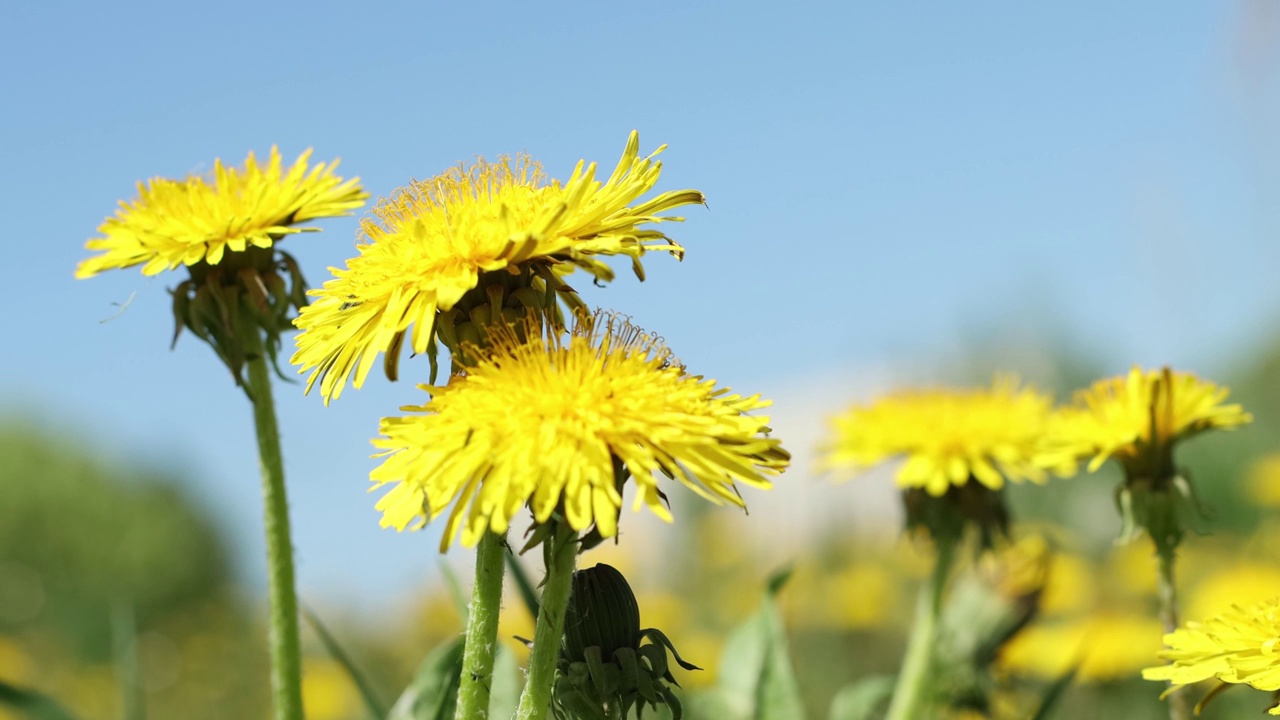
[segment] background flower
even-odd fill
[[[1161,462],[1176,442],[1213,428],[1231,429],[1250,422],[1252,418],[1239,404],[1224,404],[1230,390],[1188,373],[1169,370],[1143,370],[1135,365],[1127,375],[1097,381],[1091,387],[1077,392],[1071,405],[1060,410],[1051,425],[1049,461],[1068,462],[1075,458],[1091,458],[1087,469],[1095,472],[1109,457],[1115,457],[1129,468]],[[1150,455],[1162,456],[1151,460]]]
[[[1020,387],[1016,379],[997,379],[989,389],[937,389],[900,391],[863,406],[856,406],[832,420],[836,437],[825,447],[827,467],[861,470],[892,459],[905,460],[895,475],[899,486],[924,488],[931,496],[943,496],[949,487],[965,485],[971,477],[994,491],[1001,489],[1006,481],[1030,480],[1041,484],[1049,478],[1045,467],[1035,461],[1041,437],[1049,417],[1052,399],[1030,387]]]

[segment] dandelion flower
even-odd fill
[[[1089,457],[1088,471],[1096,471],[1107,459],[1115,457],[1131,472],[1170,471],[1174,443],[1210,429],[1231,429],[1250,422],[1253,418],[1237,404],[1224,404],[1230,390],[1187,373],[1169,370],[1145,370],[1134,366],[1127,375],[1101,380],[1076,394],[1072,405],[1059,410],[1049,434],[1047,460],[1051,462],[1070,462]]]
[[[596,165],[580,162],[566,182],[552,181],[528,155],[458,167],[425,182],[414,182],[378,204],[360,227],[364,240],[344,269],[333,268],[334,278],[312,293],[316,298],[298,317],[297,351],[292,360],[308,376],[307,391],[319,380],[326,401],[339,396],[349,377],[357,388],[362,385],[378,354],[385,353],[387,375],[394,379],[396,359],[407,335],[413,353],[435,354],[437,337],[453,349],[454,319],[438,322],[440,314],[459,308],[465,321],[487,303],[497,302],[496,311],[518,316],[531,309],[551,310],[558,298],[577,310],[582,305],[562,277],[578,267],[600,282],[612,280],[614,271],[599,258],[611,255],[630,256],[635,273],[643,280],[642,257],[647,251],[658,250],[680,257],[684,250],[650,224],[683,219],[660,214],[666,210],[705,201],[696,189],[667,192],[633,205],[657,183],[662,165],[653,158],[665,148],[640,158],[638,135],[632,132],[620,162],[606,181],[596,180]]]
[[[615,463],[623,465],[637,485],[636,508],[643,504],[666,521],[671,519],[654,473],[678,480],[712,502],[742,505],[735,483],[770,488],[768,477],[784,470],[790,459],[778,440],[768,437],[768,418],[747,413],[770,405],[758,396],[744,397],[684,371],[657,340],[611,315],[584,319],[567,338],[549,326],[520,342],[514,332],[494,331],[474,364],[444,387],[418,386],[433,395],[425,405],[402,408],[411,414],[382,420],[382,437],[374,441],[384,462],[370,474],[374,483],[395,485],[378,503],[383,527],[417,528],[449,511],[441,547],[444,552],[460,529],[464,545],[474,546],[486,530],[501,534],[526,504],[540,524],[557,512],[578,532],[594,524],[602,537],[613,537],[622,500]]]
[[[217,160],[211,177],[194,176],[181,180],[157,178],[138,185],[139,196],[130,203],[120,202],[120,208],[98,228],[103,237],[88,240],[85,248],[102,253],[84,260],[77,266],[76,278],[84,279],[110,269],[142,265],[142,273],[149,276],[184,265],[191,266],[202,261],[217,266],[227,252],[244,252],[248,247],[268,248],[285,235],[320,230],[314,227],[300,227],[296,224],[319,218],[346,215],[363,204],[367,196],[356,177],[346,181],[334,174],[338,161],[307,168],[311,150],[304,151],[290,168],[283,168],[280,153],[274,146],[264,167],[250,152],[243,168],[228,168]]]
[[[1163,637],[1168,649],[1161,651],[1158,657],[1171,662],[1167,665],[1144,669],[1142,675],[1146,680],[1170,682],[1175,688],[1213,678],[1229,684],[1246,684],[1260,690],[1273,692],[1280,689],[1280,648],[1276,640],[1280,637],[1280,599],[1273,599],[1248,606],[1233,606],[1229,611],[1204,622],[1191,622]],[[1269,711],[1271,715],[1280,715],[1280,704]]]
[[[905,459],[896,475],[898,485],[904,488],[922,488],[935,497],[941,497],[953,486],[964,486],[972,478],[991,490],[1000,490],[1006,481],[1044,483],[1047,479],[1046,467],[1035,461],[1039,443],[1053,406],[1050,398],[1011,379],[998,379],[990,389],[959,390],[955,389],[909,390],[891,394],[869,405],[855,407],[834,420],[836,439],[828,446],[826,465],[861,470],[894,459]]]

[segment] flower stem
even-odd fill
[[[454,720],[483,720],[488,717],[491,687],[503,587],[504,559],[504,536],[486,530],[476,547],[476,573],[467,621],[462,671]]]
[[[302,720],[301,667],[298,614],[291,537],[282,456],[267,358],[260,333],[246,333],[256,339],[256,346],[250,348],[247,357],[249,394],[252,399],[262,478],[268,571],[269,635],[274,720]]]
[[[1178,615],[1175,576],[1175,549],[1171,547],[1166,549],[1157,548],[1158,570],[1158,581],[1157,590],[1159,605],[1159,615],[1165,634],[1174,632],[1178,626]],[[1171,720],[1189,720],[1191,716],[1190,698],[1183,692],[1174,692],[1168,696],[1168,703]]]
[[[544,555],[546,574],[526,683],[521,696],[516,716],[516,720],[544,720],[548,713],[558,660],[577,553],[576,533],[562,524],[545,542]]]
[[[923,711],[926,703],[926,686],[933,660],[933,656],[944,591],[954,556],[954,539],[938,539],[935,566],[928,584],[921,589],[907,649],[885,720],[912,720],[925,716]]]

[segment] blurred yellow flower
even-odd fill
[[[1152,570],[1156,563],[1150,547],[1138,544],[1129,543],[1116,546],[1106,557],[1101,580],[1106,587],[1118,589],[1131,596],[1152,597],[1157,591],[1157,576]]]
[[[1040,593],[1045,589],[1056,554],[1043,536],[1032,534],[1024,536],[992,553],[979,557],[978,571],[1001,596],[1015,600]]]
[[[500,534],[527,503],[540,524],[558,510],[572,529],[583,530],[594,524],[603,537],[613,537],[622,500],[614,459],[628,469],[637,487],[636,508],[643,504],[664,520],[672,520],[653,473],[676,479],[709,500],[743,506],[735,482],[766,489],[790,461],[778,440],[768,437],[768,418],[746,414],[771,404],[757,396],[743,397],[672,364],[670,352],[657,340],[611,314],[582,319],[568,338],[548,326],[541,337],[532,328],[522,343],[510,329],[494,331],[475,365],[443,387],[419,386],[433,395],[425,405],[402,408],[415,414],[382,420],[383,437],[373,441],[385,461],[370,474],[374,483],[396,485],[378,503],[383,527],[420,527],[452,507],[440,547],[445,551],[461,527],[463,544],[473,546],[487,529]]]
[[[682,687],[691,688],[708,687],[714,683],[724,639],[713,634],[701,623],[697,621],[697,615],[691,603],[683,597],[667,590],[637,594],[637,602],[640,612],[640,624],[642,628],[660,628],[679,650],[682,658],[699,666],[702,671],[681,673],[679,680]]]
[[[989,389],[942,389],[910,390],[893,393],[867,406],[856,406],[834,420],[835,439],[825,448],[825,466],[859,471],[892,459],[906,458],[896,475],[899,486],[924,488],[931,496],[942,497],[950,486],[963,486],[972,478],[993,490],[999,490],[1006,481],[1030,480],[1039,484],[1047,481],[1047,467],[1035,461],[1038,446],[1053,403],[1049,397],[1010,378],[998,378]]]
[[[308,720],[346,720],[360,715],[362,706],[357,690],[347,672],[338,663],[326,658],[307,657],[302,680],[302,690],[303,704]]]
[[[313,227],[300,227],[296,224],[319,218],[347,215],[368,199],[357,178],[345,180],[333,174],[338,162],[307,167],[312,150],[304,151],[290,168],[284,170],[278,149],[273,146],[267,164],[262,166],[250,152],[243,169],[228,168],[216,159],[212,177],[191,176],[184,180],[157,178],[138,185],[139,195],[131,204],[122,202],[114,217],[107,219],[98,229],[105,236],[87,241],[86,249],[103,252],[79,263],[75,277],[84,279],[106,270],[142,264],[145,276],[204,261],[217,266],[227,251],[242,252],[249,247],[268,248],[285,235],[320,230]]]
[[[1159,649],[1160,622],[1143,615],[1122,613],[1100,613],[1080,620],[1034,624],[1020,632],[1001,649],[1000,666],[1015,673],[1056,680],[1078,663],[1078,678],[1082,681],[1106,681],[1130,678],[1149,662]]]
[[[26,684],[33,679],[34,664],[21,644],[15,638],[0,636],[0,677],[9,682],[20,684]]]
[[[1146,680],[1167,681],[1175,686],[1187,685],[1211,678],[1234,684],[1247,684],[1259,690],[1270,691],[1280,690],[1280,598],[1242,607],[1238,605],[1225,612],[1204,622],[1189,622],[1163,638],[1168,648],[1160,652],[1158,657],[1171,662],[1167,665],[1144,669],[1142,675]],[[1280,715],[1280,703],[1268,712],[1273,715]]]
[[[1233,605],[1248,606],[1276,597],[1280,590],[1280,569],[1271,563],[1242,561],[1222,567],[1222,559],[1218,558],[1219,569],[1201,577],[1189,589],[1184,617],[1201,619],[1213,617],[1229,610]]]
[[[1077,391],[1071,405],[1059,410],[1050,426],[1045,461],[1054,464],[1063,464],[1089,458],[1088,471],[1096,471],[1108,458],[1115,457],[1131,471],[1139,465],[1144,469],[1168,456],[1174,443],[1212,428],[1231,429],[1252,421],[1252,417],[1237,404],[1224,404],[1230,390],[1185,372],[1176,372],[1169,369],[1149,370],[1133,367],[1127,375],[1097,381],[1090,388]]]
[[[389,371],[411,325],[410,344],[414,353],[435,352],[438,312],[451,310],[473,288],[502,285],[499,281],[481,282],[482,273],[521,278],[510,294],[525,296],[524,305],[535,306],[549,296],[557,296],[572,306],[582,304],[560,277],[579,267],[598,281],[612,281],[613,271],[599,256],[629,255],[635,272],[643,280],[641,257],[650,249],[681,256],[684,250],[660,231],[642,226],[683,219],[659,214],[677,207],[705,202],[697,190],[670,191],[633,206],[633,202],[655,187],[662,165],[654,159],[666,146],[641,159],[637,134],[632,132],[621,160],[604,184],[595,178],[596,165],[579,162],[567,183],[551,180],[529,156],[457,167],[426,182],[415,182],[379,203],[360,227],[365,240],[344,269],[333,269],[335,277],[313,292],[316,301],[302,311],[295,325],[302,330],[292,362],[309,374],[307,391],[319,380],[326,401],[338,397],[350,376],[356,389],[362,385],[378,354],[386,352]]]
[[[897,579],[883,566],[867,563],[856,563],[838,570],[830,576],[827,586],[818,596],[823,602],[821,617],[830,621],[832,627],[852,630],[873,628],[885,623],[894,609],[898,608],[902,598]]]
[[[1077,612],[1092,605],[1095,597],[1096,580],[1094,570],[1087,561],[1078,555],[1057,551],[1049,560],[1048,574],[1040,597],[1040,611],[1045,614],[1070,613]]]
[[[1280,453],[1273,453],[1259,459],[1253,463],[1248,474],[1247,487],[1251,499],[1261,505],[1274,508],[1280,507]]]

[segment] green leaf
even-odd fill
[[[520,564],[517,557],[508,548],[505,557],[509,571],[516,584],[524,603],[532,618],[537,618],[539,613],[539,601],[535,588],[524,569]]]
[[[501,720],[514,717],[518,706],[521,688],[520,673],[515,655],[501,640],[497,647],[493,673],[493,679],[490,691],[490,708],[489,717]]]
[[[8,707],[18,710],[34,720],[75,720],[74,716],[67,712],[54,700],[38,692],[17,687],[0,680],[0,708]]]
[[[411,683],[403,692],[387,716],[387,720],[451,720],[454,714],[462,669],[464,638],[460,637],[453,641],[433,649],[419,666]]]
[[[871,675],[863,678],[841,689],[834,698],[830,707],[829,720],[870,720],[875,717],[878,710],[892,695],[896,678],[890,675]]]
[[[759,611],[731,633],[722,654],[719,689],[728,717],[755,720],[801,720],[805,715],[798,682],[790,658],[785,630],[774,599],[790,577],[790,570],[783,570],[769,579]]]
[[[381,720],[387,716],[385,706],[374,690],[366,675],[360,671],[353,661],[323,624],[315,613],[308,608],[304,608],[303,613],[329,654],[346,672],[358,689],[369,715],[376,720]]]
[[[440,564],[440,569],[450,593],[450,596],[454,603],[464,626],[466,625],[469,612],[469,604],[456,574],[443,560]]]

